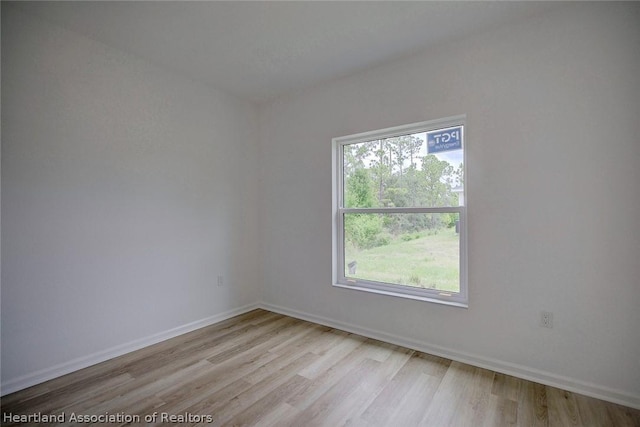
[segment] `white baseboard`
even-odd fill
[[[155,334],[69,361],[64,363],[13,379],[3,382],[0,386],[0,397],[61,376],[108,360],[178,336],[222,321],[258,308],[258,304],[254,303],[215,315]]]
[[[1,383],[0,395],[3,396],[102,362],[140,349],[259,308],[323,325],[371,338],[486,369],[596,398],[634,408],[640,409],[640,396],[559,375],[491,358],[484,357],[418,341],[408,338],[390,334],[271,304],[262,302],[247,305],[140,339],[108,349]]]
[[[258,304],[259,308],[342,330],[367,337],[427,353],[482,368],[569,391],[633,408],[640,409],[640,396],[563,376],[496,359],[484,357],[418,341],[408,338],[377,331],[315,315],[263,302]]]

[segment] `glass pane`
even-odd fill
[[[462,125],[458,127],[352,144],[343,146],[343,158],[344,208],[395,207],[446,207],[463,205],[463,156]],[[442,142],[449,133],[455,137],[447,136],[446,143]]]
[[[460,252],[459,213],[428,213],[408,214],[344,214],[345,255],[345,277],[422,288],[453,292],[460,292],[459,256]]]

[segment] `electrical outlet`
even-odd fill
[[[218,275],[217,278],[217,285],[218,287],[222,287],[224,284],[223,277],[222,275]]]
[[[541,313],[540,322],[540,326],[547,328],[553,328],[553,313],[551,312],[542,311]]]

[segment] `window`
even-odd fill
[[[334,242],[333,269],[335,286],[440,303],[463,307],[467,306],[465,175],[465,115],[414,124],[333,139],[334,159]]]

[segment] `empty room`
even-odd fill
[[[640,426],[640,2],[278,2],[100,1],[54,2],[1,1],[1,214],[0,361],[2,425],[485,426]]]

